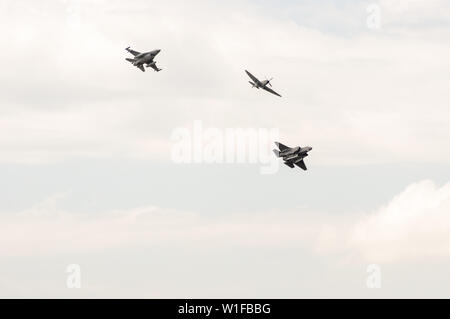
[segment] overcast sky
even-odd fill
[[[164,297],[168,298],[261,297],[269,298],[330,297],[450,297],[450,147],[450,4],[447,0],[311,1],[146,1],[66,0],[20,1],[2,0],[0,6],[2,48],[0,64],[0,297]],[[174,133],[181,128],[192,132],[196,122],[220,132],[240,128],[277,130],[280,141],[291,146],[313,146],[306,161],[307,172],[281,165],[275,174],[261,175],[261,163],[227,164],[178,164],[173,161]],[[125,61],[127,45],[138,51],[162,49],[156,60],[162,72],[142,72]],[[282,98],[250,88],[245,68],[262,79],[273,77],[272,85]],[[81,265],[81,289],[68,289],[66,267],[71,264]],[[373,263],[381,269],[381,289],[367,288],[367,267]],[[373,14],[380,12],[380,24],[373,28]]]

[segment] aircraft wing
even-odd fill
[[[151,64],[150,65],[151,69],[152,68],[157,72],[159,72],[161,69],[158,68],[155,63]]]
[[[267,86],[263,86],[262,88],[267,91],[271,93],[280,97],[281,97],[281,95],[277,93],[268,87]]]
[[[306,171],[307,169],[307,168],[303,160],[300,161],[295,163],[295,165]]]
[[[141,63],[140,65],[137,65],[137,66],[141,71],[145,72],[145,68],[144,67]]]
[[[255,84],[260,85],[261,85],[261,83],[256,77],[252,75],[249,71],[245,70],[246,74],[253,80]]]
[[[136,56],[142,53],[139,53],[141,52],[135,51],[133,50],[128,47],[128,48],[125,49],[134,56]]]

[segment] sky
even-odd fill
[[[312,1],[157,1],[69,0],[19,1],[3,0],[0,4],[0,35],[4,42],[0,62],[0,295],[5,298],[384,298],[450,298],[450,281],[446,271],[450,266],[450,122],[448,109],[450,100],[450,3],[444,0]],[[313,146],[305,161],[309,171],[288,168],[270,154],[275,139],[289,146]],[[226,132],[255,131],[260,142],[242,138],[249,151],[243,162],[221,160],[222,144],[235,141]],[[141,52],[162,49],[156,60],[162,72],[142,72],[126,61],[128,45]],[[251,87],[243,70],[248,70],[261,79],[272,78],[273,89],[282,95],[282,99]],[[71,265],[78,265],[79,288],[68,287]],[[179,163],[173,156],[180,145],[190,150],[187,162]],[[377,275],[376,288],[367,283]],[[255,161],[250,160],[255,149]]]

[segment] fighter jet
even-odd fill
[[[134,65],[134,66],[138,67],[141,71],[145,72],[144,63],[146,67],[150,67],[154,69],[154,70],[158,72],[162,70],[156,66],[156,61],[155,63],[154,59],[158,53],[159,54],[161,50],[154,50],[149,52],[141,53],[133,50],[128,47],[125,49],[135,57],[133,58],[127,58],[125,59]]]
[[[308,156],[308,152],[312,150],[312,147],[309,146],[305,147],[297,147],[291,148],[282,144],[278,142],[274,142],[280,150],[274,149],[273,151],[277,157],[282,157],[285,164],[290,167],[294,169],[294,165],[297,166],[306,171],[307,169],[303,159]]]
[[[267,86],[273,87],[272,86],[270,83],[273,79],[260,81],[253,75],[249,72],[250,71],[245,70],[246,74],[253,80],[248,82],[252,85],[252,89],[256,87],[257,89],[261,88],[271,93],[280,97],[281,97],[281,95],[277,93]]]

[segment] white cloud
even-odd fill
[[[57,207],[62,195],[56,195],[21,213],[0,215],[0,253],[5,256],[83,252],[100,251],[107,249],[142,247],[161,247],[174,244],[197,249],[235,245],[242,248],[287,247],[301,247],[321,255],[331,255],[344,262],[395,263],[411,260],[420,260],[450,258],[450,183],[439,188],[429,180],[413,184],[383,207],[372,213],[341,215],[303,211],[291,212],[240,214],[235,213],[220,217],[211,217],[189,212],[183,212],[151,206],[140,207],[124,211],[113,211],[89,215],[78,212],[67,212]]]
[[[384,207],[372,214],[367,215],[352,227],[349,242],[350,249],[357,249],[365,259],[382,262],[392,262],[419,259],[450,258],[450,234],[448,230],[450,226],[450,182],[440,188],[430,181],[424,181],[411,185]]]
[[[0,253],[4,256],[65,253],[100,251],[112,248],[161,246],[172,244],[187,244],[193,249],[207,246],[220,247],[221,245],[236,244],[240,246],[272,246],[283,245],[291,242],[296,245],[304,239],[311,238],[316,228],[311,226],[313,219],[307,215],[285,214],[281,220],[279,215],[271,213],[252,215],[254,214],[235,215],[219,218],[201,216],[195,213],[174,211],[153,206],[139,207],[124,211],[112,211],[89,215],[83,213],[69,212],[60,209],[57,204],[65,195],[57,194],[22,212],[13,214],[6,213],[0,214]],[[310,219],[312,220],[302,227],[302,222]]]
[[[2,87],[0,129],[0,162],[53,162],[74,158],[109,157],[169,158],[170,138],[173,128],[190,125],[196,119],[204,120],[205,126],[224,127],[278,127],[286,143],[300,143],[315,146],[315,164],[349,164],[395,162],[449,162],[450,152],[444,146],[450,133],[448,115],[448,82],[450,45],[438,31],[421,28],[421,34],[393,35],[389,26],[379,32],[362,32],[352,37],[327,34],[284,17],[273,16],[269,9],[248,2],[215,3],[199,1],[186,4],[178,1],[151,3],[136,1],[134,5],[115,2],[80,2],[79,18],[81,23],[77,28],[68,22],[67,3],[49,2],[20,4],[9,1],[1,20],[10,27],[0,30],[0,34],[8,46],[2,51],[0,83]],[[141,49],[157,47],[163,49],[157,60],[165,72],[140,74],[124,61],[126,54],[123,48],[128,45]],[[285,98],[279,99],[253,91],[246,84],[245,67],[259,76],[275,76],[274,84]],[[433,3],[426,16],[441,16]],[[358,19],[363,20],[366,13],[363,9]],[[333,12],[347,9],[332,7]],[[426,145],[426,152],[416,145]],[[439,30],[446,31],[446,26],[439,26]],[[428,6],[424,1],[419,7]]]
[[[147,1],[1,1],[0,19],[8,28],[0,29],[0,35],[5,43],[0,61],[0,162],[43,163],[83,158],[137,158],[165,160],[170,157],[170,137],[173,129],[182,126],[188,127],[196,120],[203,120],[203,127],[278,127],[285,144],[314,146],[311,164],[340,165],[394,162],[449,162],[450,123],[448,119],[450,50],[447,1],[379,1],[382,9],[382,29],[370,31],[364,25],[367,12],[362,4],[341,6],[330,1],[325,7],[319,2],[295,3],[295,11],[285,17],[291,7],[268,8],[265,4],[248,2],[175,1],[151,3]],[[287,296],[295,296],[299,289],[290,283],[302,284],[303,260],[312,256],[309,267],[319,270],[308,286],[326,290],[331,285],[323,276],[322,261],[332,268],[336,263],[351,262],[351,280],[361,275],[361,263],[405,265],[412,260],[433,266],[429,260],[450,260],[449,184],[438,187],[428,180],[412,185],[379,210],[351,215],[307,210],[242,213],[235,211],[226,216],[207,215],[152,206],[92,213],[61,209],[62,194],[57,194],[22,212],[0,214],[0,254],[9,264],[15,279],[2,279],[3,287],[22,282],[24,296],[29,292],[29,283],[16,268],[25,260],[41,261],[47,256],[52,264],[55,255],[64,260],[76,256],[87,263],[110,264],[104,253],[113,252],[116,258],[123,258],[128,251],[139,252],[130,259],[145,266],[148,259],[139,259],[140,249],[157,252],[163,261],[160,270],[168,277],[167,260],[179,264],[180,248],[193,271],[203,274],[217,267],[197,290],[203,298],[211,280],[223,279],[215,288],[221,292],[248,287],[247,292],[260,289],[262,277],[250,276],[256,281],[245,281],[261,263],[260,276],[273,271],[265,291],[286,291]],[[124,61],[128,44],[140,49],[162,48],[157,61],[165,71],[141,73]],[[250,89],[243,71],[246,67],[260,77],[274,76],[274,88],[284,95],[282,100]],[[176,279],[171,287],[163,275],[154,293],[171,296],[190,291],[196,278],[181,287]],[[238,263],[250,251],[263,258]],[[218,259],[199,268],[197,262],[207,261],[206,251]],[[47,287],[49,282],[36,270],[38,286]],[[339,26],[342,21],[343,31],[327,32],[323,25]],[[135,271],[130,266],[117,274],[128,276]],[[295,12],[303,12],[307,22],[295,17]],[[57,269],[48,272],[58,284]],[[228,259],[237,264],[230,272]],[[108,284],[99,293],[110,291]],[[286,275],[279,284],[279,273]],[[79,9],[67,5],[80,3]],[[298,255],[291,259],[287,252]],[[282,250],[283,256],[273,253]]]
[[[381,7],[386,15],[385,19],[388,23],[392,23],[398,27],[400,25],[409,25],[414,24],[419,25],[425,23],[436,22],[440,23],[449,21],[450,16],[448,12],[450,8],[448,1],[442,0],[379,0]]]
[[[406,262],[410,261],[448,259],[450,258],[450,234],[448,230],[450,226],[450,183],[439,188],[432,182],[427,180],[410,185],[400,194],[394,197],[388,204],[373,212],[356,215],[350,218],[346,217],[340,224],[332,223],[323,230],[319,237],[317,247],[319,252],[343,254],[345,263],[357,260],[381,264]]]

